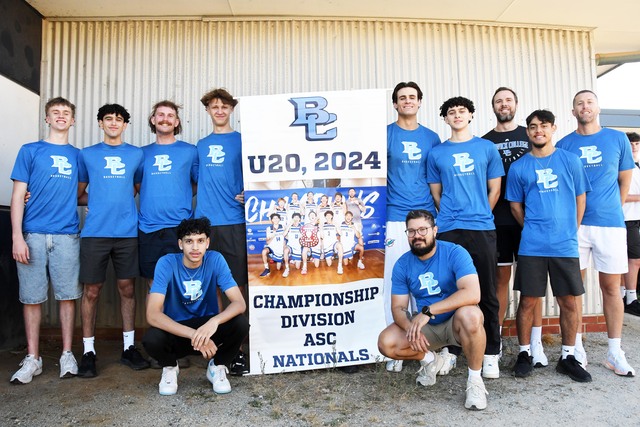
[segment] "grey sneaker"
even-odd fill
[[[469,377],[467,383],[466,393],[465,408],[472,410],[484,410],[487,406],[487,398],[488,392],[487,392],[481,377]]]
[[[403,361],[401,360],[390,360],[386,362],[386,370],[390,372],[401,372],[402,370],[403,365]]]
[[[444,364],[444,360],[439,354],[434,352],[435,358],[431,363],[425,364],[421,360],[421,367],[419,371],[416,379],[416,383],[425,386],[430,386],[436,384],[436,377],[437,373],[441,370]]]
[[[40,375],[42,372],[42,358],[35,359],[34,355],[27,355],[20,363],[21,368],[12,376],[10,382],[14,384],[27,384],[31,382],[34,376]]]
[[[60,358],[60,378],[70,378],[76,376],[78,372],[78,365],[76,359],[71,351],[63,352]]]

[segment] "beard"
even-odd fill
[[[496,117],[498,122],[501,123],[506,123],[512,121],[514,118],[515,114],[511,112],[507,113],[496,113]]]
[[[417,247],[414,245],[415,241],[410,244],[410,247],[412,254],[416,255],[417,257],[421,257],[427,254],[433,250],[435,246],[435,239],[434,239],[429,243],[427,243],[425,239],[421,240],[425,242],[425,246],[421,247]]]

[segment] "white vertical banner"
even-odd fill
[[[361,90],[247,97],[240,98],[243,150],[249,281],[250,353],[250,374],[272,373],[371,363],[381,359],[377,348],[377,336],[385,326],[383,306],[384,228],[386,221],[386,144],[387,90]]]

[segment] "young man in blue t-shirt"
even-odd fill
[[[588,193],[584,217],[578,232],[581,268],[584,274],[589,263],[589,258],[593,257],[595,268],[599,273],[599,282],[602,293],[604,310],[609,342],[605,365],[619,375],[626,376],[635,376],[635,370],[627,363],[625,355],[621,348],[621,340],[624,312],[624,308],[619,291],[622,275],[628,271],[626,252],[626,229],[622,208],[629,190],[634,164],[626,134],[613,129],[603,128],[597,123],[600,110],[596,94],[589,90],[581,90],[574,96],[572,112],[577,121],[577,130],[566,136],[558,142],[557,147],[572,152],[580,157],[593,190]],[[586,367],[587,356],[582,345],[581,332],[576,337],[576,358]],[[578,306],[583,305],[579,296]]]
[[[163,100],[154,105],[148,122],[152,133],[156,135],[156,142],[142,147],[144,156],[142,180],[139,186],[140,202],[138,241],[139,253],[140,275],[146,279],[150,288],[153,281],[155,266],[159,258],[168,253],[180,252],[177,243],[176,229],[180,221],[193,217],[193,192],[197,183],[198,165],[198,154],[195,145],[176,139],[176,135],[180,134],[182,130],[178,105],[168,100]]]
[[[211,238],[211,249],[220,252],[225,259],[240,290],[245,295],[248,282],[246,236],[244,205],[244,188],[243,179],[241,135],[231,127],[230,118],[238,102],[227,90],[219,88],[205,93],[200,100],[210,117],[213,125],[213,132],[197,143],[199,162],[197,201],[195,217],[208,217],[212,223]],[[242,375],[249,372],[245,355],[241,351],[230,372],[235,375]]]
[[[470,253],[478,274],[481,291],[480,307],[484,316],[484,324],[487,340],[482,375],[486,378],[499,378],[499,367],[500,335],[498,317],[499,306],[496,294],[495,277],[496,255],[496,234],[492,211],[499,197],[501,180],[504,170],[499,153],[492,142],[473,136],[469,127],[475,109],[472,101],[463,97],[455,97],[444,102],[440,109],[440,114],[451,129],[451,136],[448,140],[433,148],[428,160],[427,178],[438,214],[438,226],[441,231],[440,239],[459,244]]]
[[[562,337],[562,353],[555,370],[579,382],[591,382],[591,376],[575,357],[575,337],[578,325],[578,312],[582,308],[577,306],[575,297],[584,294],[580,271],[577,232],[584,213],[586,194],[590,186],[579,158],[572,153],[555,148],[552,141],[556,128],[554,115],[548,110],[536,110],[526,118],[528,136],[533,146],[532,152],[522,157],[511,166],[507,182],[506,197],[510,202],[514,217],[523,227],[522,237],[519,249],[519,263],[513,288],[520,291],[516,322],[520,349],[514,369],[516,378],[530,376],[534,366],[531,348],[531,333],[534,311],[541,297],[546,294],[548,276],[550,279],[552,290],[560,308],[560,322]]]
[[[447,345],[462,346],[469,365],[465,405],[467,409],[483,410],[487,407],[486,391],[481,374],[486,337],[483,329],[482,312],[476,305],[480,299],[480,289],[477,274],[470,256],[464,248],[453,243],[436,240],[438,229],[431,213],[425,210],[413,210],[406,215],[406,230],[410,251],[401,256],[393,268],[392,306],[394,322],[380,333],[377,346],[382,354],[395,360],[419,360],[421,367],[415,382],[421,385],[428,386],[435,384],[437,375],[445,363],[444,358],[432,351]],[[412,315],[410,297],[414,297],[420,313]]]
[[[181,253],[164,255],[157,263],[154,280],[147,303],[147,320],[151,326],[143,338],[143,344],[150,356],[157,360],[163,368],[159,389],[160,395],[174,395],[178,387],[177,378],[179,371],[177,360],[191,354],[200,354],[209,361],[206,376],[213,386],[213,391],[218,394],[230,393],[231,387],[226,375],[229,371],[227,367],[236,355],[249,330],[249,324],[243,313],[246,308],[244,299],[223,257],[217,251],[209,251],[211,224],[207,218],[182,220],[177,230],[178,242]],[[218,302],[218,289],[226,295],[230,302],[221,312]]]
[[[78,194],[82,202],[86,201],[88,209],[81,235],[80,262],[80,281],[85,285],[81,306],[84,351],[77,376],[87,378],[96,376],[95,322],[99,297],[106,275],[107,266],[110,258],[114,267],[121,306],[124,348],[120,362],[136,370],[148,368],[149,364],[135,347],[135,280],[138,275],[138,214],[135,199],[135,186],[141,182],[143,158],[142,150],[123,141],[122,136],[131,116],[125,108],[117,104],[106,104],[98,109],[98,123],[104,134],[103,142],[84,148],[78,156],[79,176]]]
[[[417,117],[424,94],[416,82],[398,82],[392,93],[392,104],[397,113],[397,120],[387,126],[387,155],[388,159],[387,180],[387,217],[385,239],[384,300],[386,324],[394,323],[391,308],[391,278],[393,266],[401,255],[408,251],[409,247],[404,235],[405,219],[408,212],[413,209],[423,209],[435,213],[434,205],[426,180],[426,171],[427,159],[432,147],[440,143],[440,138],[436,133],[420,124]],[[397,372],[402,369],[402,361],[387,361],[387,370]],[[346,208],[354,214],[354,222],[359,222],[360,210],[348,204]]]
[[[75,121],[75,105],[62,97],[50,99],[45,106],[45,121],[49,127],[47,139],[23,145],[18,154],[11,176],[13,187],[11,200],[12,248],[13,257],[16,261],[19,281],[19,299],[22,304],[27,342],[27,355],[21,363],[21,368],[10,378],[13,384],[26,384],[42,372],[42,359],[39,353],[39,338],[42,303],[47,300],[48,287],[50,282],[59,305],[62,341],[62,355],[60,359],[60,378],[68,378],[76,375],[78,370],[77,362],[71,350],[75,320],[75,300],[81,297],[82,290],[78,280],[79,266],[79,221],[77,211],[77,188],[78,176],[77,159],[79,150],[68,143],[69,130]],[[32,195],[26,206],[24,201],[27,191]]]

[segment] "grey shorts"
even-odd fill
[[[29,264],[16,263],[19,281],[19,301],[24,304],[39,304],[45,302],[48,298],[48,288],[50,280],[55,300],[74,300],[82,297],[82,288],[79,282],[79,265],[80,239],[78,234],[63,235],[49,234],[28,233],[24,235],[29,251]]]

